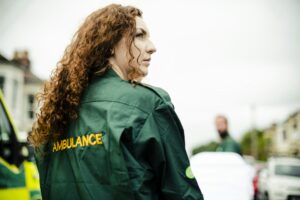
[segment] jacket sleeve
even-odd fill
[[[162,104],[156,108],[154,112],[149,115],[140,131],[136,140],[138,151],[141,156],[146,156],[147,162],[149,162],[155,174],[160,191],[161,199],[172,200],[202,200],[203,197],[199,187],[191,171],[189,159],[185,150],[184,137],[184,132],[180,122],[173,108],[168,104]]]

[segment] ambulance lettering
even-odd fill
[[[105,135],[105,132],[101,131],[103,132],[94,133],[90,133],[88,134],[75,137],[68,138],[57,141],[53,143],[52,152],[62,151],[66,149],[70,149],[80,147],[93,146],[98,145],[102,145],[103,143],[102,137]]]

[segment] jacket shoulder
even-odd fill
[[[145,84],[141,83],[140,85],[148,90],[150,90],[152,92],[160,98],[167,102],[170,102],[171,100],[170,96],[169,96],[168,92],[163,89],[159,87],[154,86],[147,84]]]
[[[122,80],[112,80],[108,82],[104,82],[100,81],[97,83],[90,85],[85,92],[83,96],[82,103],[92,102],[99,101],[107,101],[118,102],[128,106],[136,107],[148,113],[152,112],[155,108],[162,104],[171,102],[169,95],[164,89],[146,84],[141,83],[131,84],[130,82]]]
[[[164,103],[169,105],[174,108],[173,104],[172,104],[170,96],[167,91],[159,87],[154,86],[147,84],[140,84],[141,86],[155,94],[155,95],[161,99]]]
[[[159,87],[157,87],[147,84],[142,83],[138,83],[134,86],[130,84],[127,86],[129,90],[127,92],[129,93],[126,95],[129,95],[137,100],[136,102],[139,107],[148,107],[150,112],[157,107],[162,104],[171,104],[171,100],[169,95],[168,92],[163,89]]]

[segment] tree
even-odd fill
[[[250,155],[254,156],[257,160],[266,161],[268,156],[268,152],[266,152],[266,147],[268,142],[264,137],[264,132],[263,132],[260,130],[255,130],[253,131],[249,131],[244,134],[240,142],[241,147],[244,155]],[[253,155],[253,153],[251,147],[252,139],[251,134],[255,134],[256,142],[256,147],[255,152],[256,150],[256,155]]]
[[[192,155],[194,155],[201,152],[212,152],[216,151],[217,147],[218,147],[218,143],[213,141],[212,141],[208,143],[203,145],[198,146],[192,149]]]

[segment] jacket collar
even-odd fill
[[[121,79],[121,77],[119,77],[119,75],[110,67],[109,67],[103,76],[103,77],[110,78],[111,77]]]
[[[110,66],[101,76],[97,75],[93,75],[92,78],[91,83],[96,82],[97,82],[102,79],[108,79],[112,78],[122,80],[120,76],[119,78],[119,76]]]

